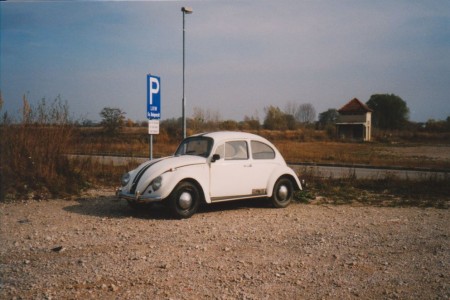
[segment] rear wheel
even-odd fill
[[[200,200],[200,194],[197,187],[193,184],[189,182],[182,182],[177,185],[172,193],[169,197],[169,206],[172,213],[176,218],[190,218],[194,214],[195,214],[198,208]]]
[[[293,190],[294,192],[292,181],[287,178],[280,178],[275,184],[272,196],[271,198],[273,206],[277,208],[283,208],[288,206],[292,200],[293,198]]]

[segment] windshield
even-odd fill
[[[175,153],[175,156],[186,155],[193,155],[205,157],[205,158],[209,156],[213,143],[213,139],[206,137],[191,137],[184,140],[180,145]]]

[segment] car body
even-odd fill
[[[188,218],[196,212],[200,202],[210,203],[251,198],[271,198],[274,207],[287,207],[293,198],[294,191],[302,188],[297,176],[293,170],[289,168],[281,155],[274,145],[264,138],[251,133],[222,131],[217,132],[198,134],[184,139],[173,156],[150,160],[142,164],[122,177],[122,187],[117,190],[118,197],[127,200],[132,207],[142,203],[165,201],[176,218]]]

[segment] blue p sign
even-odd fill
[[[160,78],[149,74],[147,76],[147,119],[152,120],[159,120],[161,117],[161,110],[160,106],[161,102],[161,91]]]

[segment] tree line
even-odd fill
[[[194,106],[192,116],[187,118],[188,128],[194,131],[207,130],[257,130],[261,129],[274,130],[294,130],[300,128],[327,129],[333,131],[335,123],[340,119],[338,109],[330,108],[318,114],[312,103],[302,103],[288,102],[283,109],[277,106],[272,105],[264,108],[264,116],[261,121],[257,112],[251,116],[245,116],[242,121],[226,120],[221,119],[221,112]],[[410,128],[413,126],[428,130],[437,132],[450,130],[450,116],[445,120],[435,120],[431,119],[424,123],[413,123],[409,121],[409,109],[406,102],[400,97],[394,94],[373,94],[365,104],[372,110],[372,127],[384,130],[398,130]],[[101,120],[99,124],[89,120],[75,120],[74,124],[80,126],[102,126],[106,134],[114,135],[124,127],[147,126],[147,121],[134,121],[126,117],[126,112],[116,107],[104,107],[99,114]],[[173,134],[181,124],[181,118],[174,118],[161,121],[160,127]],[[28,109],[24,108],[22,113],[24,119],[30,120],[31,116],[26,114]],[[5,112],[0,124],[9,121],[8,112]],[[0,112],[3,104],[3,100],[0,92]],[[68,109],[67,102],[65,105],[66,115]],[[62,103],[60,95],[57,102]]]
[[[189,129],[196,131],[204,129],[213,130],[257,130],[261,129],[274,130],[293,130],[304,127],[319,129],[324,129],[332,127],[339,119],[339,113],[337,108],[331,108],[318,114],[318,119],[314,106],[310,103],[300,103],[288,102],[283,110],[276,106],[269,106],[264,108],[265,115],[261,123],[257,113],[252,116],[245,116],[243,121],[227,120],[222,120],[219,111],[213,111],[194,106],[192,117],[187,119]],[[406,102],[400,97],[394,94],[373,94],[365,104],[372,110],[372,123],[375,128],[386,130],[399,130],[411,127],[412,123],[409,120],[409,109]],[[103,126],[106,132],[113,134],[125,126],[147,126],[147,121],[139,122],[135,122],[125,117],[126,113],[118,108],[105,107],[100,113],[102,120],[100,124]],[[425,123],[417,125],[433,131],[443,131],[450,130],[450,116],[444,121],[429,120]],[[177,126],[181,123],[181,118],[179,119],[169,119],[161,121],[161,127],[165,128],[169,131],[176,131]]]

